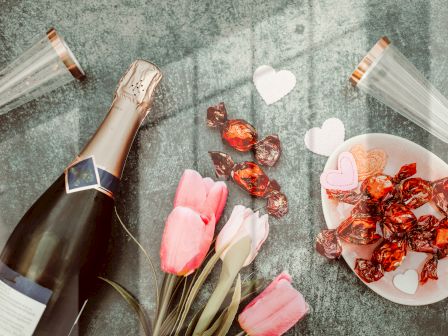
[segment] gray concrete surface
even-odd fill
[[[253,267],[245,271],[270,279],[285,268],[292,274],[295,285],[304,295],[312,307],[311,313],[287,335],[446,335],[448,325],[447,300],[426,307],[407,307],[392,303],[375,294],[358,280],[343,261],[329,263],[314,252],[314,236],[325,226],[321,207],[318,179],[326,159],[306,150],[302,142],[305,131],[334,116],[344,120],[348,137],[368,132],[385,132],[402,136],[422,145],[448,161],[447,145],[367,96],[347,90],[347,78],[361,57],[380,36],[387,35],[443,93],[448,94],[447,25],[448,8],[443,0],[410,0],[240,1],[150,1],[136,0],[62,1],[0,0],[0,67],[5,65],[24,49],[33,36],[54,25],[66,39],[88,74],[86,82],[71,84],[0,118],[0,248],[24,212],[61,172],[96,129],[108,109],[117,80],[135,58],[149,59],[159,65],[165,76],[148,123],[140,130],[126,166],[121,190],[117,200],[119,212],[156,261],[164,220],[171,209],[174,190],[183,168],[193,168],[211,177],[213,170],[206,152],[225,148],[216,133],[206,128],[204,118],[207,106],[224,100],[232,117],[245,118],[257,127],[261,134],[278,133],[283,142],[284,151],[280,164],[268,172],[282,184],[290,202],[290,215],[280,220],[272,220],[270,236]],[[139,251],[123,233],[119,226],[115,225],[106,275],[126,286],[138,296],[150,312],[154,312],[154,298],[150,273]],[[91,301],[81,322],[82,335],[138,335],[140,331],[134,315],[115,293],[104,287]],[[274,105],[266,106],[251,83],[252,72],[262,63],[294,72],[298,83],[292,93]],[[230,200],[223,219],[228,216],[234,204],[260,206],[230,183]]]

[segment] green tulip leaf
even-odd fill
[[[151,329],[151,325],[149,317],[148,317],[144,308],[132,294],[122,286],[116,282],[102,277],[98,277],[100,279],[108,284],[120,294],[136,313],[143,328],[144,332],[146,336],[152,336]]]
[[[182,309],[182,311],[179,322],[178,322],[175,335],[178,336],[184,324],[191,307],[200,289],[209,275],[213,269],[215,265],[220,258],[220,253],[215,253],[209,260],[194,283]]]
[[[218,283],[205,308],[200,317],[193,334],[195,336],[201,335],[209,326],[215,317],[227,295],[234,281],[250,252],[251,246],[251,238],[247,236],[241,239],[230,247],[224,258]]]

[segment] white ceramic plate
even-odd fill
[[[431,152],[413,142],[396,136],[385,134],[364,134],[347,140],[337,148],[329,158],[323,170],[337,169],[337,160],[340,153],[351,149],[354,145],[361,144],[368,150],[376,148],[384,150],[387,154],[387,163],[383,173],[394,176],[402,165],[417,162],[417,177],[432,181],[448,176],[448,164]],[[415,294],[407,294],[396,288],[393,283],[393,279],[396,274],[403,273],[410,269],[416,270],[419,274],[428,255],[424,253],[409,252],[401,265],[394,272],[386,272],[383,278],[376,282],[370,283],[364,283],[372,290],[389,300],[403,305],[425,305],[435,303],[448,297],[448,258],[440,260],[438,266],[438,281],[430,280],[423,286],[419,285]],[[353,206],[344,204],[333,200],[329,200],[323,188],[321,194],[323,211],[328,228],[337,228],[342,221],[348,217]],[[363,246],[355,245],[342,242],[343,248],[342,256],[353,271],[356,258],[370,259],[373,250],[378,244]],[[414,211],[417,217],[424,214],[432,214],[439,218],[444,217],[430,204],[426,204]]]

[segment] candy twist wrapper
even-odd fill
[[[281,154],[281,146],[279,138],[277,135],[270,135],[259,141],[256,129],[246,121],[241,119],[228,119],[226,109],[224,103],[222,102],[217,105],[209,107],[207,111],[207,125],[212,128],[218,128],[221,132],[222,139],[233,148],[239,151],[244,152],[251,150],[254,151],[256,160],[262,165],[273,167],[277,162]]]
[[[280,185],[274,180],[270,180],[260,166],[255,163],[250,161],[246,161],[236,164],[228,154],[221,152],[213,151],[215,152],[209,152],[214,165],[216,175],[220,178],[231,179],[243,189],[253,196],[267,199],[267,210],[270,215],[279,218],[287,214],[288,210],[288,202],[287,198],[280,190]]]
[[[283,272],[275,278],[271,284],[258,296],[246,306],[238,318],[239,323],[242,329],[250,336],[260,336],[283,335],[308,313],[309,307],[301,293],[294,289],[291,284],[292,280],[288,273]]]

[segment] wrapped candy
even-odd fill
[[[416,163],[409,163],[411,164],[407,164],[401,167],[398,173],[394,176],[393,181],[394,179],[394,183],[398,183],[405,179],[406,179],[416,174],[417,170],[416,167]]]
[[[444,179],[439,180],[432,183],[433,193],[433,201],[437,207],[443,214],[448,215],[448,178],[444,178]]]
[[[351,216],[344,220],[337,229],[337,233],[340,239],[344,240],[346,242],[361,245],[365,245],[374,243],[382,237],[376,233],[376,221],[371,217],[366,216],[361,218],[355,218]]]
[[[250,161],[246,161],[239,163],[234,163],[233,159],[227,154],[222,152],[212,151],[214,152],[209,152],[214,166],[217,177],[228,179],[232,179],[235,183],[248,193],[253,196],[267,199],[267,210],[270,215],[279,218],[284,216],[288,211],[288,202],[287,198],[280,190],[280,185],[274,180],[269,179],[261,167],[255,163]]]
[[[281,154],[281,146],[279,138],[277,135],[270,135],[259,141],[257,132],[253,126],[246,121],[241,119],[228,119],[226,109],[224,103],[222,102],[217,105],[209,107],[207,111],[207,125],[212,128],[218,128],[221,132],[222,139],[233,148],[242,152],[253,150],[257,161],[262,165],[273,167],[277,162]]]
[[[384,276],[384,271],[380,265],[368,260],[358,258],[355,262],[355,267],[354,269],[357,274],[361,279],[367,283],[378,281],[380,279]]]
[[[413,228],[417,221],[417,219],[413,212],[406,206],[402,204],[397,203],[393,203],[384,211],[384,224],[394,233],[400,233],[409,232]]]
[[[342,247],[338,236],[336,230],[332,229],[327,230],[322,230],[318,235],[316,239],[316,250],[322,255],[330,259],[338,259],[342,252]]]
[[[400,192],[401,202],[411,209],[415,209],[430,201],[432,199],[432,195],[433,191],[430,182],[427,181],[420,178],[409,178],[401,183],[398,187],[398,191]]]
[[[420,282],[422,285],[426,283],[429,279],[438,280],[437,270],[438,260],[437,256],[435,255],[434,255],[426,261],[423,267],[420,278]]]
[[[316,237],[316,248],[319,253],[330,259],[336,259],[342,252],[340,241],[352,244],[363,245],[376,243],[381,237],[378,233],[378,224],[382,233],[382,240],[373,252],[370,260],[362,259],[357,259],[355,263],[355,271],[362,280],[369,282],[377,281],[383,277],[384,273],[392,271],[399,267],[406,255],[408,249],[417,252],[427,253],[431,256],[426,262],[421,272],[420,282],[423,286],[429,279],[437,280],[437,269],[438,261],[448,255],[448,217],[441,220],[432,215],[424,215],[417,218],[412,210],[416,209],[429,202],[434,202],[437,207],[443,215],[448,216],[448,177],[434,182],[430,182],[418,177],[411,177],[417,173],[415,162],[401,167],[398,173],[394,176],[378,174],[367,177],[360,185],[359,192],[355,190],[345,191],[325,190],[329,199],[353,205],[350,216],[346,219],[334,230],[324,230]]]
[[[393,180],[390,176],[386,175],[376,175],[366,178],[361,185],[361,192],[366,194],[370,199],[377,201],[384,199],[386,196],[390,195],[394,188]]]
[[[374,250],[371,261],[382,266],[382,268],[385,272],[389,272],[395,270],[399,266],[400,266],[405,257],[407,253],[406,246],[406,241],[403,239],[396,239],[389,241],[385,240]]]

